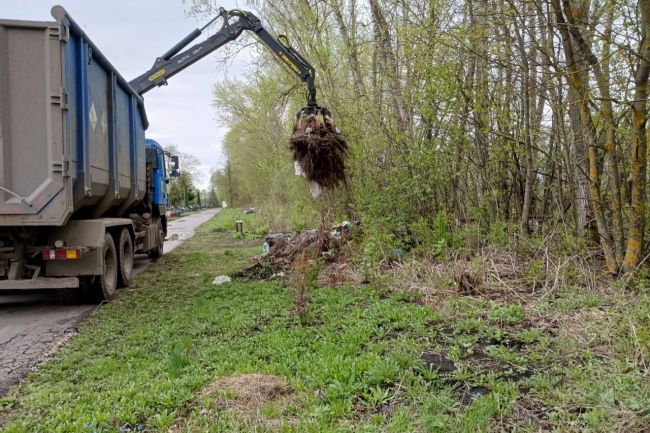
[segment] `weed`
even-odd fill
[[[295,258],[293,268],[293,272],[290,281],[293,303],[294,314],[296,315],[303,326],[307,325],[309,321],[310,305],[310,290],[315,287],[319,271],[319,267],[314,259],[309,257],[307,253],[303,252]]]
[[[519,304],[514,303],[509,305],[501,306],[497,306],[492,309],[488,314],[488,319],[493,322],[508,324],[512,324],[520,322],[524,318],[525,312],[523,307]]]
[[[389,402],[391,397],[389,389],[385,389],[378,386],[374,386],[361,394],[365,406],[369,409],[373,411],[377,410],[381,408]]]
[[[172,348],[169,358],[169,362],[168,371],[171,378],[177,378],[181,375],[183,368],[190,364],[189,363],[188,352],[192,344],[191,339],[184,337]]]

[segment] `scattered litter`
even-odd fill
[[[291,238],[291,234],[290,233],[282,232],[278,232],[276,233],[272,233],[268,235],[265,237],[265,241],[270,245],[268,246],[273,246],[276,242],[282,239],[286,239]]]
[[[481,386],[477,386],[467,389],[463,389],[460,393],[459,398],[461,403],[465,406],[470,406],[473,401],[481,399],[484,396],[490,393],[490,391],[488,388]]]
[[[262,256],[266,256],[270,253],[270,248],[278,241],[282,239],[287,239],[291,237],[291,234],[283,232],[279,232],[277,233],[272,233],[266,236],[264,244],[262,246]]]
[[[222,275],[214,278],[214,279],[212,282],[213,285],[221,285],[226,283],[231,282],[231,277],[230,277],[226,275]]]
[[[309,184],[309,188],[312,195],[314,199],[319,197],[322,191],[321,186],[315,181],[310,181]]]
[[[393,247],[395,248],[391,248],[387,258],[386,264],[390,266],[391,265],[401,263],[404,255],[404,249],[401,247]]]
[[[352,222],[346,220],[337,226],[332,227],[330,234],[334,237],[339,238],[349,236],[352,232],[355,227],[360,227],[361,223],[360,221],[356,221]]]
[[[383,405],[382,406],[380,410],[380,411],[382,414],[390,416],[392,413],[392,408],[390,404],[391,403],[387,403]]]

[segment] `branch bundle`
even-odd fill
[[[298,162],[306,179],[317,183],[323,187],[333,187],[345,179],[345,159],[347,155],[348,145],[338,130],[334,120],[326,109],[319,109],[315,112],[307,114],[299,113],[293,134],[290,139],[290,147],[294,160]]]

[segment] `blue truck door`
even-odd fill
[[[167,184],[169,180],[167,176],[166,164],[163,147],[155,141],[147,138],[146,142],[147,146],[155,151],[155,157],[156,163],[153,170],[152,179],[153,194],[152,201],[153,206],[161,206],[161,213],[166,211],[168,203]]]

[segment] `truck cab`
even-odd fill
[[[147,251],[151,259],[158,259],[162,254],[162,249],[164,240],[167,235],[167,222],[168,192],[167,188],[171,177],[178,177],[179,160],[177,156],[165,151],[159,143],[151,139],[145,139],[146,161],[146,175],[147,193],[145,199],[141,204],[145,207],[140,212],[145,215],[149,214],[151,219],[159,228],[159,233],[155,238],[159,238],[156,243],[156,247],[151,250],[151,243],[140,246],[136,245],[136,251]],[[168,168],[172,169],[168,174]]]
[[[151,167],[151,187],[152,207],[155,208],[158,215],[164,216],[169,204],[167,186],[172,178],[178,176],[178,157],[170,154],[166,152],[159,143],[152,139],[146,139],[145,142],[148,168]],[[168,173],[168,166],[169,164],[172,172]]]

